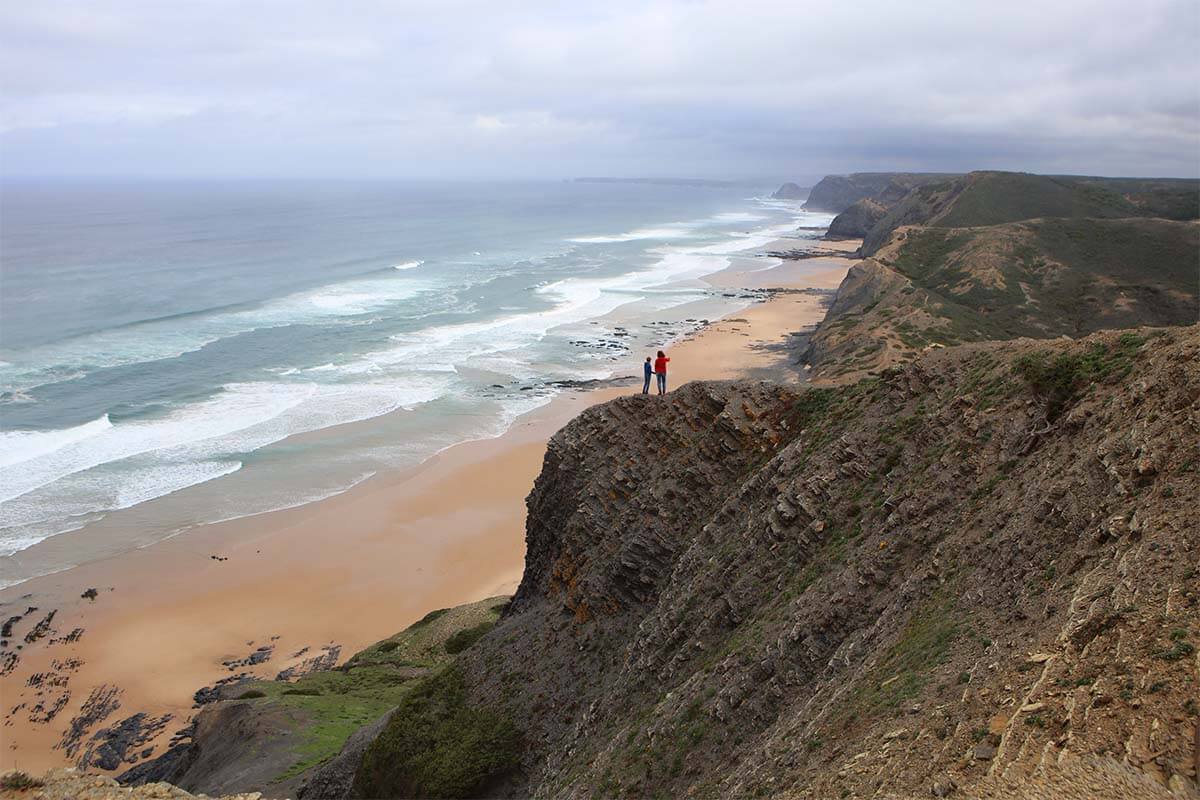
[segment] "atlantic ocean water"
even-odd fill
[[[413,465],[453,443],[500,434],[519,416],[545,403],[566,383],[634,373],[644,351],[751,302],[737,293],[716,291],[699,278],[727,267],[768,268],[761,247],[781,236],[804,237],[796,228],[828,224],[828,218],[767,197],[772,186],[581,182],[75,182],[59,180],[0,184],[0,586],[177,534],[197,525],[295,506],[344,491],[380,471]],[[102,519],[109,536],[103,552],[78,546]],[[75,545],[31,559],[29,554],[67,531]]]

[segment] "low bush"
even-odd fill
[[[492,709],[475,707],[468,704],[462,674],[452,666],[423,680],[407,693],[381,734],[368,748],[355,776],[353,796],[380,797],[464,798],[477,796],[485,786],[516,767],[518,762],[518,736],[515,726],[502,714]]]
[[[0,790],[7,791],[23,791],[41,787],[45,784],[40,780],[20,771],[13,771],[0,776]]]
[[[450,654],[457,654],[469,648],[474,644],[495,625],[495,621],[488,621],[456,632],[447,639],[444,646],[446,652]]]

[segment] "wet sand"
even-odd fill
[[[18,767],[35,773],[71,760],[56,745],[93,690],[105,686],[118,687],[120,707],[86,731],[86,737],[137,712],[173,716],[153,744],[156,755],[191,716],[193,691],[239,672],[268,678],[330,644],[340,645],[342,658],[403,628],[431,610],[512,592],[521,578],[524,553],[524,501],[540,468],[547,438],[584,408],[642,388],[638,385],[564,394],[518,421],[501,437],[453,446],[414,469],[378,476],[340,495],[301,507],[201,527],[145,548],[32,580],[0,592],[0,618],[20,615],[5,650],[19,655],[14,667],[0,681],[4,726],[0,728],[0,768]],[[690,380],[747,377],[798,380],[793,335],[820,322],[825,310],[817,293],[783,293],[709,326],[670,348],[672,388]],[[754,271],[727,270],[705,278],[715,287],[835,289],[851,262],[838,257],[784,262],[776,268]],[[264,645],[274,648],[264,663],[230,669],[221,662],[245,658]],[[52,609],[56,612],[45,637],[26,643],[27,633]],[[54,686],[28,684],[37,673],[57,675]],[[79,596],[93,586],[99,593],[93,601]],[[61,701],[61,706],[47,722],[43,718]]]

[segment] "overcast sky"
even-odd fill
[[[0,171],[7,175],[466,177],[675,176],[784,178],[869,169],[956,170],[995,168],[1064,173],[1195,176],[1200,173],[1200,7],[1196,0],[1131,2],[838,0],[815,2],[609,0],[584,2],[259,0],[172,2],[157,0],[11,0],[0,5]]]

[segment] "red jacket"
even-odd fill
[[[671,359],[668,357],[657,357],[654,362],[654,370],[656,373],[665,374],[667,371],[667,363]]]

